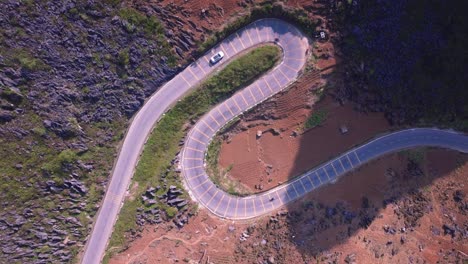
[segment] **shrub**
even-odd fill
[[[50,173],[56,174],[55,173],[61,174],[61,170],[66,166],[69,164],[76,162],[77,158],[77,157],[76,153],[69,149],[66,149],[61,152],[57,157],[50,161],[45,164],[42,168],[44,170]]]
[[[319,111],[315,111],[308,119],[305,123],[304,125],[305,129],[308,129],[316,127],[322,125],[327,118],[327,112],[323,110],[317,110]]]
[[[119,12],[119,16],[124,19],[133,26],[137,27],[136,30],[143,29],[143,32],[149,36],[155,35],[159,35],[164,33],[164,29],[162,25],[155,17],[151,16],[147,16],[132,8],[122,8]],[[133,33],[133,29],[129,29],[126,31],[130,30],[129,33]]]
[[[130,61],[128,49],[124,49],[119,52],[117,64],[123,67],[124,67],[129,64],[129,60]]]
[[[170,218],[172,218],[177,214],[178,210],[176,208],[172,207],[169,207],[164,209],[166,213],[166,215]]]

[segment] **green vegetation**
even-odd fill
[[[123,67],[124,67],[129,64],[130,61],[128,49],[125,49],[120,51],[118,57],[117,64]]]
[[[221,177],[218,164],[219,159],[219,154],[221,146],[221,140],[217,137],[215,137],[212,141],[208,147],[207,151],[206,156],[207,169],[212,180],[216,185],[220,186],[221,181],[220,180]]]
[[[261,18],[279,18],[299,26],[308,35],[312,36],[315,31],[316,27],[320,25],[320,21],[311,19],[305,10],[300,8],[292,8],[284,6],[281,2],[271,1],[265,1],[258,4],[252,8],[250,14],[240,17],[226,25],[221,31],[215,32],[212,36],[202,43],[199,44],[198,53],[202,54],[217,43],[236,31],[241,28]]]
[[[118,5],[123,1],[119,0],[103,0],[103,2],[112,6],[112,7],[116,7]]]
[[[36,58],[33,56],[27,51],[23,49],[17,49],[13,51],[5,54],[9,59],[9,63],[13,64],[18,65],[23,68],[31,71],[48,70],[50,67],[46,64],[40,59]]]
[[[249,84],[260,75],[273,67],[280,57],[280,50],[275,46],[264,46],[251,51],[245,55],[233,61],[216,75],[204,82],[198,89],[187,96],[179,102],[162,118],[149,137],[135,171],[133,181],[138,183],[138,189],[134,196],[138,197],[149,187],[160,183],[164,174],[167,185],[175,185],[180,186],[180,180],[178,175],[172,172],[166,175],[166,171],[170,166],[171,161],[179,150],[178,143],[185,133],[184,128],[187,122],[200,116],[211,107],[229,97],[237,90]],[[119,250],[125,245],[125,233],[136,228],[136,209],[143,205],[141,199],[127,200],[120,212],[109,246],[108,255]],[[168,208],[162,208],[169,216],[175,213]],[[157,194],[167,191],[162,188]]]
[[[161,23],[153,16],[147,16],[143,14],[132,8],[122,8],[119,12],[119,16],[124,19],[129,23],[126,25],[126,31],[129,33],[133,33],[137,31],[141,28],[147,36],[156,35],[164,35],[164,29]]]
[[[123,8],[117,13],[121,18],[127,21],[125,29],[128,33],[132,33],[141,32],[147,37],[153,40],[157,41],[158,45],[160,46],[159,55],[167,57],[167,62],[169,66],[174,66],[176,63],[176,59],[172,51],[172,48],[167,41],[164,34],[164,28],[161,22],[154,16],[147,16],[132,8]]]
[[[218,134],[222,134],[228,131],[233,127],[240,121],[240,117],[238,116],[234,118],[228,122],[222,127],[218,133]]]
[[[65,149],[67,150],[62,151],[56,158],[45,164],[42,168],[44,170],[48,172],[49,173],[55,174],[59,174],[63,172],[63,168],[69,164],[74,162],[78,159],[76,153],[69,149]]]
[[[319,126],[323,124],[327,118],[328,113],[324,110],[317,110],[308,118],[304,125],[304,128],[307,129],[313,128]]]
[[[47,140],[44,136],[46,133],[45,129],[39,116],[30,113],[24,116],[25,129],[29,131],[34,131],[29,136],[28,140],[12,140],[8,137],[0,138],[0,144],[2,147],[0,154],[0,199],[4,201],[9,201],[10,206],[16,207],[45,204],[48,197],[40,196],[41,190],[35,187],[38,182],[44,183],[44,176],[48,179],[52,179],[59,183],[63,180],[68,165],[74,163],[80,156],[76,153],[68,149],[62,151],[58,151],[47,144]],[[46,136],[55,140],[55,135],[52,133]],[[14,166],[18,164],[22,166],[21,170]],[[58,201],[53,201],[55,204],[56,206]]]
[[[31,223],[40,223],[44,218],[53,219],[59,215],[66,217],[73,216],[83,223],[83,227],[67,237],[71,240],[80,241],[88,234],[87,224],[96,211],[104,190],[117,151],[116,147],[124,134],[128,121],[127,115],[119,116],[120,109],[111,114],[113,118],[102,118],[100,123],[90,119],[86,121],[80,113],[94,113],[100,109],[109,109],[112,100],[96,95],[92,101],[84,95],[96,90],[109,83],[109,79],[101,74],[106,70],[113,81],[118,79],[113,75],[121,68],[123,73],[141,80],[146,78],[135,69],[140,68],[145,73],[165,56],[169,65],[175,61],[161,26],[156,17],[141,15],[135,9],[129,12],[121,11],[118,0],[108,0],[91,2],[77,1],[54,17],[47,16],[40,21],[48,28],[37,28],[34,24],[20,22],[35,20],[61,4],[44,5],[44,1],[20,0],[14,9],[4,11],[8,19],[0,30],[0,41],[1,67],[15,84],[5,81],[6,86],[0,88],[0,103],[14,118],[12,122],[2,120],[2,135],[0,139],[0,199],[5,212],[21,212],[26,208],[32,209],[33,215],[28,217],[28,223],[18,228],[13,237],[30,238]],[[64,186],[62,182],[74,177],[88,187],[89,192],[73,202],[60,203],[76,191]],[[68,45],[54,45],[43,49],[44,32],[55,33],[57,29],[70,38]],[[75,80],[83,77],[77,72],[85,72],[93,81],[93,86],[84,87]],[[99,35],[100,49],[92,44],[89,38],[91,29]],[[85,209],[78,215],[70,211],[72,205],[86,202]],[[74,53],[92,55],[92,60],[75,61]],[[129,50],[142,52],[141,60],[133,62]],[[53,225],[70,232],[71,226],[60,220]],[[135,32],[128,34],[122,26],[126,22],[135,26]],[[107,23],[116,15],[121,15],[122,23],[114,24]],[[44,122],[47,118],[60,124],[49,128]],[[139,89],[145,85],[141,82],[125,82]],[[67,76],[56,75],[64,67],[69,68]],[[113,94],[109,96],[124,100],[130,94],[122,91],[122,98]],[[70,251],[74,254],[80,247],[69,246]],[[40,247],[34,251],[48,251],[48,246]],[[51,233],[51,225],[44,225],[45,231]],[[49,189],[52,181],[60,188]],[[58,126],[63,126],[64,133],[59,132]],[[68,49],[69,44],[73,46],[73,53]],[[151,56],[144,54],[151,49]],[[52,42],[58,36],[51,35]],[[51,98],[57,94],[63,98]],[[146,41],[152,45],[141,44]],[[52,57],[59,59],[47,61]]]
[[[178,210],[176,208],[170,207],[166,207],[168,208],[164,208],[164,212],[165,211],[167,216],[170,218],[172,218],[177,214]]]

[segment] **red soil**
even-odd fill
[[[262,191],[254,188],[255,185],[262,185],[264,191],[290,179],[309,169],[338,155],[355,145],[363,142],[390,128],[382,113],[373,113],[365,114],[354,111],[351,104],[346,104],[342,106],[329,96],[313,106],[311,111],[309,107],[315,99],[309,90],[317,88],[308,81],[302,81],[286,92],[271,99],[275,104],[266,103],[273,116],[282,118],[261,123],[253,118],[264,112],[266,107],[262,106],[258,107],[251,113],[246,114],[246,121],[242,121],[229,131],[229,139],[224,140],[221,148],[219,162],[221,167],[226,168],[231,165],[230,177],[241,182],[252,191]],[[320,128],[313,128],[298,136],[291,136],[294,132],[302,129],[304,122],[310,114],[317,110],[326,111],[329,117]],[[281,132],[278,136],[270,132],[263,134],[260,138],[256,138],[257,131],[271,131],[271,129]],[[346,125],[350,131],[343,136],[339,130],[340,125]],[[232,131],[240,131],[234,135]]]

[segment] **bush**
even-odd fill
[[[172,219],[177,214],[178,210],[176,208],[172,207],[168,207],[164,209],[166,213],[167,217]]]
[[[220,173],[218,167],[218,162],[219,154],[221,146],[221,141],[219,138],[215,138],[210,144],[208,147],[206,157],[206,161],[208,170],[212,177],[210,177],[216,185],[220,185]]]
[[[11,52],[11,57],[10,62],[14,64],[18,65],[23,68],[30,71],[39,71],[43,70],[44,71],[50,69],[50,67],[42,61],[42,60],[31,55],[28,51],[20,49],[18,49]]]
[[[317,110],[319,111],[315,111],[308,119],[305,123],[304,125],[305,129],[308,129],[316,127],[322,125],[327,118],[327,112],[323,110]]]
[[[76,162],[77,158],[77,154],[71,150],[69,149],[65,149],[67,150],[62,151],[57,157],[50,161],[45,164],[42,168],[44,170],[50,173],[56,173],[61,174],[63,168],[69,164]]]
[[[129,23],[126,30],[130,33],[133,33],[135,30],[142,29],[145,34],[149,36],[155,36],[159,35],[164,34],[164,29],[162,25],[155,17],[151,16],[147,16],[143,14],[132,8],[122,8],[119,12],[119,16],[124,19]],[[136,29],[132,29],[132,25],[136,27]]]
[[[124,49],[119,52],[117,64],[123,67],[124,67],[129,64],[129,60],[130,61],[128,49]]]
[[[58,161],[59,163],[64,165],[67,164],[74,162],[77,160],[77,156],[76,153],[69,149],[62,151],[58,156]]]

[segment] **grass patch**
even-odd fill
[[[47,163],[42,166],[42,169],[48,172],[53,174],[57,174],[61,175],[64,171],[63,172],[63,167],[68,165],[69,164],[74,162],[78,159],[76,153],[69,149],[65,149],[67,150],[62,151],[56,158]]]
[[[219,186],[220,184],[220,173],[218,164],[219,158],[219,154],[221,146],[221,141],[220,139],[216,137],[210,144],[208,147],[206,157],[206,162],[208,171],[210,175],[209,175],[212,180],[215,184]]]
[[[49,66],[40,59],[39,58],[35,58],[30,52],[24,49],[16,49],[10,53],[8,62],[12,64],[17,65],[25,69],[32,71],[41,71],[49,70],[51,66]]]
[[[304,125],[304,128],[307,129],[313,128],[319,126],[323,124],[327,118],[328,114],[327,111],[323,110],[317,110],[319,111],[315,111],[307,120]]]
[[[164,29],[162,25],[155,17],[151,16],[147,16],[143,14],[132,8],[122,8],[119,12],[119,16],[123,19],[125,19],[128,23],[125,28],[128,33],[133,33],[141,29],[149,36],[154,35],[164,35]]]
[[[178,143],[185,133],[184,128],[188,120],[197,118],[208,111],[211,107],[229,97],[237,90],[249,84],[275,65],[280,58],[280,50],[275,46],[263,46],[251,51],[245,55],[233,61],[217,74],[204,82],[198,89],[187,96],[170,109],[154,129],[149,137],[135,171],[133,181],[138,182],[138,189],[135,196],[138,197],[150,186],[161,184],[163,175],[167,185],[180,185],[180,180],[175,172],[166,173],[171,161],[179,150]],[[141,199],[136,199],[132,201],[127,200],[122,208],[109,244],[106,260],[113,253],[122,249],[126,242],[125,233],[136,228],[136,209],[142,205]],[[161,192],[166,191],[162,187]]]
[[[176,63],[176,59],[172,51],[172,47],[167,41],[164,34],[164,28],[162,23],[154,16],[148,16],[142,13],[135,9],[131,8],[121,8],[118,13],[119,17],[127,22],[123,25],[126,32],[131,34],[141,32],[147,37],[153,40],[156,40],[161,48],[159,55],[167,57],[167,62],[169,66],[174,66]],[[120,55],[118,60],[121,61]]]
[[[125,49],[120,51],[118,57],[117,64],[123,67],[124,67],[129,64],[130,60],[128,49]]]

